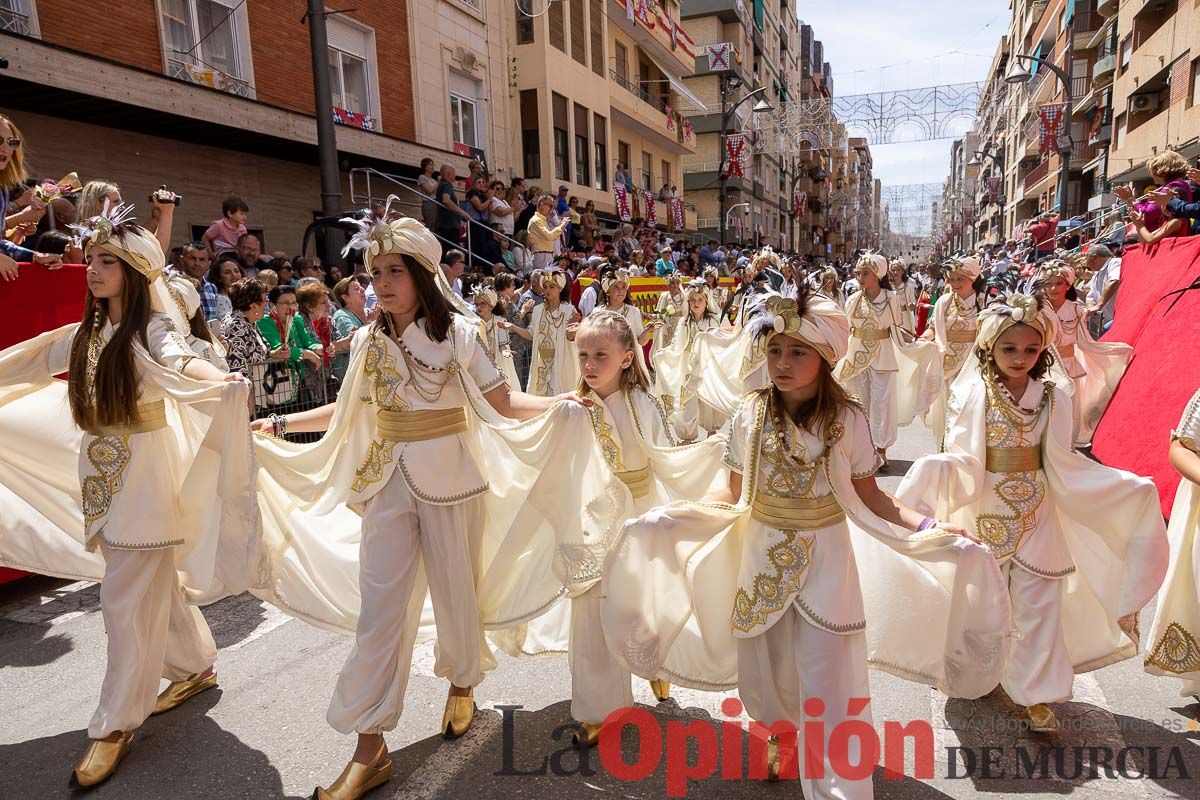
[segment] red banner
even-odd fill
[[[744,160],[746,156],[746,140],[743,134],[734,134],[727,137],[726,143],[727,177],[745,177]]]
[[[798,192],[794,194],[793,201],[793,214],[796,218],[804,215],[807,205],[807,192]]]
[[[630,198],[625,185],[619,181],[614,184],[614,190],[616,210],[620,219],[627,222],[631,220],[632,216],[630,208]]]
[[[648,191],[643,191],[642,196],[646,206],[645,221],[647,225],[652,226],[657,225],[656,205],[653,193]]]
[[[675,131],[676,127],[675,115],[671,107],[669,105],[664,107],[664,111],[666,118],[666,127],[668,131]]]
[[[682,124],[683,137],[685,142],[689,142],[693,141],[694,135],[694,131],[692,123],[690,120],[684,120]]]
[[[682,200],[678,198],[672,198],[668,203],[668,207],[670,213],[673,231],[683,231],[685,223],[684,216],[684,210]]]
[[[1124,251],[1113,324],[1102,340],[1127,342],[1134,347],[1134,357],[1095,432],[1092,451],[1103,463],[1155,479],[1164,515],[1169,514],[1180,476],[1168,461],[1170,435],[1197,386],[1196,366],[1200,361],[1200,340],[1196,336],[1196,320],[1200,318],[1200,237],[1169,238],[1154,246],[1131,246]]]
[[[1003,176],[991,176],[986,179],[987,192],[991,203],[996,203],[1003,189]]]
[[[1048,104],[1039,107],[1039,116],[1041,123],[1039,155],[1044,155],[1048,152],[1052,152],[1064,149],[1063,140],[1066,134],[1066,104]]]

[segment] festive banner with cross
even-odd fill
[[[986,180],[986,185],[990,203],[996,203],[1003,188],[1003,176],[989,176]]]
[[[652,226],[657,225],[656,205],[653,193],[648,191],[643,191],[641,194],[646,206],[645,221],[647,225]]]
[[[807,204],[807,192],[795,192],[793,200],[793,214],[796,218],[802,216],[805,212]]]
[[[691,120],[684,120],[682,126],[684,142],[689,142],[693,141],[694,135],[694,129]]]
[[[673,132],[676,130],[676,122],[674,113],[671,107],[668,105],[664,107],[664,111],[666,118],[666,130]]]
[[[728,136],[726,141],[727,177],[745,177],[744,163],[747,153],[747,144],[744,134],[733,134]]]
[[[684,228],[684,210],[682,200],[678,198],[672,198],[668,203],[668,207],[670,213],[673,231],[682,231]]]
[[[616,203],[616,208],[618,215],[622,221],[629,222],[632,218],[630,206],[630,198],[625,185],[619,181],[614,184],[614,192]]]
[[[1063,141],[1066,134],[1066,111],[1067,105],[1059,103],[1039,106],[1039,116],[1041,123],[1039,156],[1065,147]]]
[[[732,43],[725,42],[716,44],[709,45],[707,49],[708,69],[711,72],[728,70],[731,66],[731,55],[733,48]]]

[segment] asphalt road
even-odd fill
[[[1055,707],[1065,729],[1055,742],[1021,730],[1019,712],[1001,692],[978,701],[949,700],[931,689],[876,672],[871,675],[874,723],[883,736],[886,722],[926,722],[932,730],[932,778],[874,776],[875,797],[914,800],[987,794],[1092,798],[1200,797],[1200,703],[1179,696],[1179,682],[1144,674],[1139,658],[1076,677],[1074,701]],[[350,640],[307,626],[248,596],[238,596],[204,609],[221,651],[217,667],[221,685],[167,715],[152,718],[138,731],[133,750],[113,779],[88,795],[125,800],[188,800],[203,798],[304,798],[336,776],[352,752],[353,742],[330,729],[324,717],[334,680],[350,648]],[[692,798],[799,797],[796,783],[722,779],[722,766],[712,777],[682,782],[683,762],[674,758],[670,785],[664,764],[640,781],[619,780],[595,752],[584,761],[569,750],[569,678],[564,657],[521,661],[506,658],[475,692],[479,710],[471,733],[451,743],[436,736],[447,685],[432,675],[432,645],[419,648],[401,727],[387,737],[395,769],[393,781],[369,795],[372,800],[460,798],[655,798],[667,796],[668,785]],[[105,639],[96,585],[37,580],[0,590],[0,798],[67,798],[70,770],[83,747],[103,674]],[[641,680],[635,682],[637,702],[663,724],[669,741],[682,741],[682,722],[724,720],[721,695],[674,689],[672,700],[657,705]],[[931,436],[919,424],[902,432],[885,485],[893,488],[911,459],[929,449]],[[622,742],[625,762],[638,759],[637,736],[628,730]],[[910,742],[904,772],[917,775]],[[694,741],[687,749],[693,764],[700,761]],[[1143,612],[1141,630],[1148,630],[1152,611]],[[1039,748],[1047,748],[1045,770],[1038,763]],[[1113,778],[1102,767],[1108,749]],[[499,706],[520,706],[509,710],[507,727]]]

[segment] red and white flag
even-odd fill
[[[616,208],[618,215],[622,221],[629,222],[632,218],[630,207],[630,198],[625,185],[620,182],[614,183],[614,191],[616,202]]]
[[[1064,145],[1063,140],[1066,133],[1066,104],[1047,104],[1039,107],[1039,116],[1041,123],[1039,155],[1062,149]]]
[[[743,134],[734,134],[727,137],[726,144],[726,156],[728,165],[727,172],[728,177],[745,177],[744,162],[746,155],[746,140]]]
[[[645,221],[647,225],[652,226],[657,224],[655,199],[653,193],[645,190],[642,194],[646,206]]]
[[[682,200],[678,198],[672,198],[668,203],[672,224],[672,231],[682,231],[684,228],[684,212]]]

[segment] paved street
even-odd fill
[[[226,599],[205,610],[222,653],[218,664],[221,686],[166,716],[151,718],[138,733],[133,751],[116,776],[90,796],[123,800],[308,797],[316,783],[332,781],[352,751],[352,741],[333,732],[323,718],[335,678],[351,642],[294,620],[248,596]],[[933,726],[937,762],[934,780],[886,779],[877,769],[874,789],[878,798],[967,798],[982,793],[1071,796],[1075,798],[1200,797],[1200,705],[1178,697],[1178,682],[1144,675],[1139,658],[1076,678],[1074,702],[1056,707],[1064,726],[1065,777],[1013,779],[1024,743],[1034,759],[1040,741],[1016,729],[1017,711],[1002,694],[974,702],[948,700],[935,691],[881,674],[872,674],[874,720],[881,733],[885,721],[926,721]],[[546,757],[567,746],[568,736],[557,729],[570,722],[567,665],[563,658],[519,662],[505,658],[476,694],[480,710],[471,734],[450,743],[435,736],[447,685],[432,675],[432,646],[419,649],[402,726],[389,737],[396,777],[371,799],[620,797],[652,798],[666,795],[665,769],[638,783],[620,782],[600,768],[598,754],[588,760],[592,775],[503,775],[506,747],[499,705],[517,705],[510,772],[534,772]],[[70,798],[67,784],[72,763],[86,743],[85,729],[101,685],[105,640],[95,585],[39,581],[34,588],[0,595],[0,798]],[[637,698],[661,720],[726,719],[720,708],[723,696],[675,689],[670,702],[655,706],[646,683],[637,681]],[[689,798],[798,797],[798,787],[714,778],[688,784]],[[1125,747],[1147,748],[1124,763],[1127,776],[1151,769],[1156,775],[1141,779],[1091,777],[1088,765],[1108,748],[1115,754]],[[1005,748],[990,755],[992,779],[977,762],[974,777],[947,778],[947,748],[967,747],[976,758],[988,746]],[[928,447],[929,434],[918,426],[905,431],[894,453],[894,474],[908,467],[907,460]],[[577,772],[578,757],[570,752],[558,761],[566,771]],[[633,761],[635,736],[626,732],[625,759]],[[1142,616],[1142,631],[1149,627],[1150,608]],[[1073,764],[1080,746],[1081,776]]]

